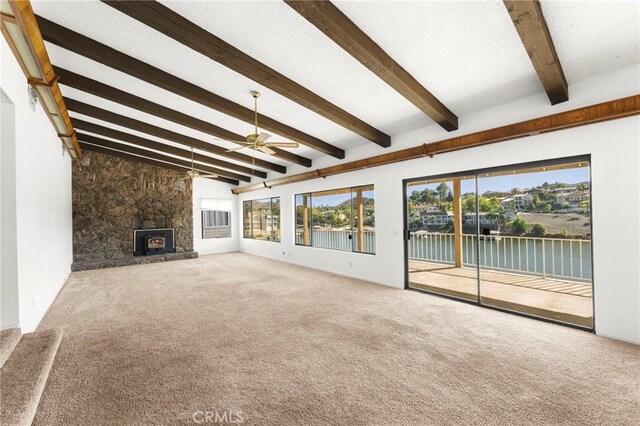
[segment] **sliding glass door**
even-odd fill
[[[587,157],[488,169],[458,175],[406,180],[407,287],[471,301],[479,304],[593,329],[590,171]]]
[[[480,213],[480,300],[482,304],[520,312],[562,322],[593,328],[593,316],[591,265],[590,173],[587,160],[532,168],[499,170],[478,174],[479,193],[489,199],[495,194],[500,194],[499,207]]]
[[[407,200],[408,242],[408,286],[415,289],[425,290],[454,297],[477,301],[478,291],[475,234],[475,176],[455,176],[451,177],[420,180],[408,183],[406,188]]]

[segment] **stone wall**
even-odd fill
[[[99,153],[86,151],[83,160],[74,163],[72,180],[73,186],[73,245],[74,261],[81,261],[124,258],[133,255],[133,230],[145,228],[175,228],[176,252],[193,251],[192,184],[190,179],[182,180],[186,175],[180,172],[131,161]]]

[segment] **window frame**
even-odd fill
[[[223,210],[215,209],[201,209],[201,239],[223,239],[232,238],[232,211]],[[209,213],[214,213],[213,217],[215,218],[214,221],[219,217],[219,214],[225,214],[226,216],[227,225],[205,226],[205,219]],[[207,236],[206,231],[208,229],[215,229],[216,236]],[[228,229],[228,235],[226,234],[220,237],[220,229]]]
[[[375,184],[360,185],[308,192],[294,194],[293,198],[294,210],[294,245],[304,247],[310,247],[318,249],[322,249],[333,250],[350,253],[370,255],[376,255],[375,222]],[[319,196],[328,193],[341,191],[349,195],[350,208],[349,227],[349,234],[350,248],[347,250],[339,248],[323,247],[314,245],[313,229],[314,225],[313,223],[314,195]],[[354,211],[356,208],[356,193],[359,188],[362,192],[369,191],[373,191],[374,211],[374,223],[373,227],[374,231],[373,251],[358,250],[356,246],[358,239],[354,237],[355,230],[359,228],[355,226],[357,221],[354,217]],[[308,236],[309,244],[300,243],[298,237],[298,197],[302,197],[302,200],[307,199],[308,218],[309,224],[308,223],[309,234]]]
[[[244,239],[251,239],[259,241],[275,242],[280,243],[281,241],[281,207],[280,196],[276,196],[272,197],[269,197],[257,199],[243,200],[242,205],[242,218],[243,222],[242,237]],[[269,202],[269,224],[266,228],[272,228],[267,239],[255,238],[254,225],[253,227],[255,221],[253,207],[255,202],[260,202],[264,203]],[[274,205],[278,205],[277,224],[277,228],[274,226],[276,217],[274,214]],[[247,217],[247,210],[249,214]]]

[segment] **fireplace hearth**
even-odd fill
[[[134,230],[134,256],[145,256],[172,253],[176,252],[175,247],[174,228],[164,228],[162,229],[144,229]]]

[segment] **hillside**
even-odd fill
[[[565,234],[579,236],[585,236],[591,233],[589,216],[586,216],[574,213],[559,214],[551,213],[520,213],[519,217],[525,221],[530,226],[536,222],[545,226],[547,231],[547,235],[563,235]]]

